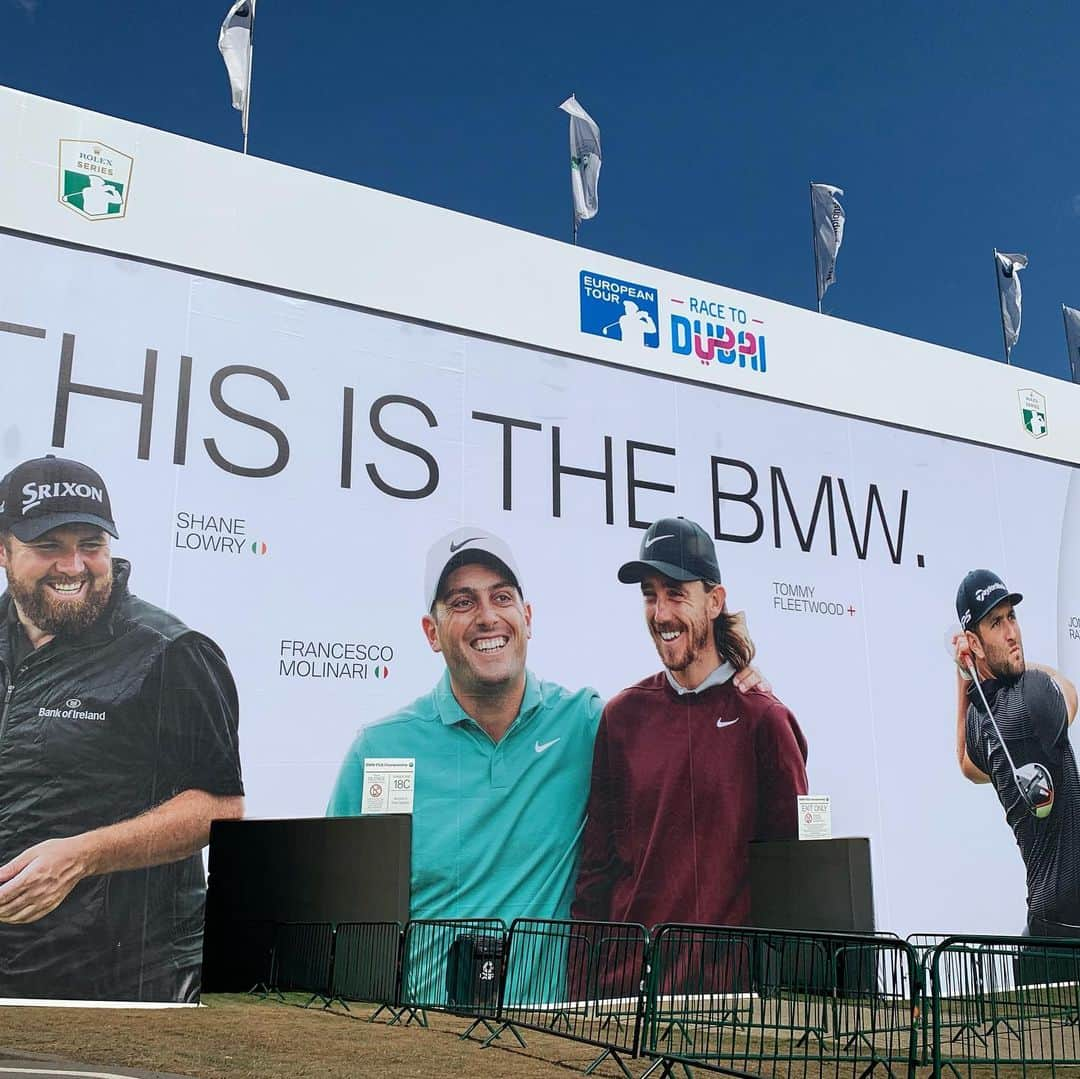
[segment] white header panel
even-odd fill
[[[0,87],[0,227],[309,295],[553,350],[754,394],[968,439],[1063,461],[1080,463],[1080,390],[1070,383],[847,322],[379,192],[193,141]],[[0,322],[18,318],[0,303]]]

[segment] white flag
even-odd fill
[[[1027,255],[1003,253],[994,249],[994,253],[1007,362],[1020,335],[1022,299],[1019,271],[1028,266]]]
[[[1062,305],[1068,354],[1069,358],[1072,381],[1080,383],[1080,311],[1066,306]]]
[[[235,0],[220,28],[218,46],[227,69],[232,95],[232,106],[243,113],[246,121],[246,108],[249,92],[252,27],[253,27],[255,0]]]
[[[837,256],[842,242],[845,219],[844,211],[836,196],[845,194],[842,189],[826,184],[811,183],[811,205],[813,228],[813,238],[817,283],[817,297],[819,306],[828,287],[836,281],[835,268]]]
[[[570,115],[569,132],[571,167],[571,182],[574,212],[575,234],[577,226],[581,221],[593,218],[598,213],[598,197],[597,188],[601,162],[600,132],[598,126],[572,94],[559,108]]]

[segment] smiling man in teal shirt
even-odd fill
[[[572,692],[538,678],[525,667],[532,617],[513,555],[503,540],[480,528],[465,527],[442,538],[431,548],[426,563],[424,632],[431,649],[444,657],[446,672],[432,691],[358,734],[343,763],[326,813],[331,816],[359,815],[361,809],[365,759],[414,758],[415,764],[410,914],[413,919],[497,917],[509,924],[515,917],[568,918],[588,797],[593,745],[603,702],[591,687]]]

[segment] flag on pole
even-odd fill
[[[1005,346],[1006,362],[1010,362],[1011,349],[1015,346],[1020,333],[1022,300],[1019,271],[1028,266],[1027,255],[1000,252],[994,249],[994,255],[1000,303],[1003,334]]]
[[[836,281],[835,268],[837,256],[842,242],[845,219],[844,210],[836,197],[844,194],[843,189],[825,184],[811,183],[811,207],[816,275],[818,310],[828,287]]]
[[[231,89],[233,107],[241,112],[244,131],[246,136],[251,67],[252,40],[255,0],[236,0],[229,9],[220,29],[218,45],[227,70]]]
[[[570,116],[569,131],[572,193],[574,218],[574,237],[576,242],[577,229],[581,221],[593,218],[598,213],[598,197],[597,188],[601,162],[600,132],[598,127],[573,94],[558,107]]]
[[[1080,384],[1080,311],[1069,307],[1063,304],[1062,307],[1065,329],[1066,340],[1072,380]]]

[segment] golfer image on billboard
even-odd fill
[[[962,578],[956,597],[956,611],[962,629],[951,637],[957,671],[956,752],[962,774],[974,784],[992,783],[1027,870],[1027,935],[1041,937],[1080,937],[1080,780],[1068,732],[1077,710],[1076,687],[1056,669],[1026,661],[1017,609],[1024,596],[1009,589],[1000,576],[987,569],[975,569]]]
[[[243,815],[236,689],[224,656],[214,642],[130,591],[131,563],[111,556],[110,542],[119,535],[105,481],[85,463],[48,456],[20,463],[0,481],[0,562],[8,583],[0,603],[0,997],[111,1001],[193,1002],[199,998],[205,885],[200,849],[207,844],[211,820]]]
[[[603,703],[593,688],[570,690],[537,677],[525,664],[532,631],[532,607],[518,563],[507,542],[484,528],[464,525],[433,542],[424,568],[422,629],[427,644],[445,663],[440,679],[431,690],[399,710],[361,730],[346,755],[328,803],[327,816],[357,816],[362,810],[365,759],[407,758],[415,761],[410,913],[416,919],[500,917],[508,924],[516,917],[563,918],[568,915],[587,798],[593,742]]]
[[[668,921],[742,926],[750,921],[749,845],[752,840],[793,838],[797,833],[797,795],[807,794],[807,741],[793,713],[758,681],[740,684],[738,672],[748,670],[755,651],[742,616],[729,611],[713,538],[696,522],[681,517],[659,519],[643,534],[638,557],[621,565],[617,580],[640,589],[645,625],[663,669],[618,693],[604,708],[595,744],[586,829],[572,912],[580,920],[639,922],[649,926]]]

